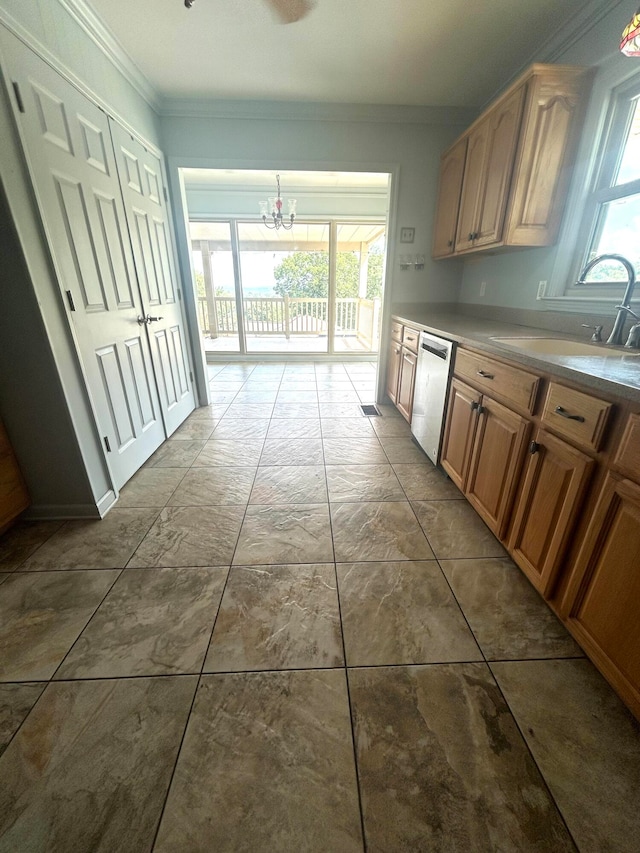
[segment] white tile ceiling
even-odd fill
[[[343,103],[474,107],[480,105],[525,64],[535,59],[538,48],[585,5],[585,0],[351,0],[315,0],[315,7],[305,19],[290,25],[279,24],[266,0],[196,0],[192,9],[186,10],[183,0],[86,0],[123,46],[160,96],[178,98],[249,100],[261,99]]]

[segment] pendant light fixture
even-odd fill
[[[296,214],[297,199],[288,199],[288,223],[284,218],[282,213],[283,201],[281,197],[280,182],[280,174],[276,175],[277,187],[277,197],[271,197],[266,201],[259,201],[260,211],[264,225],[268,228],[277,230],[281,228],[289,231],[293,226]]]
[[[640,57],[640,8],[633,17],[623,32],[620,45],[620,50],[624,55],[632,57]]]

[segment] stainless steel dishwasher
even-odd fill
[[[438,464],[441,444],[444,414],[452,364],[452,357],[455,346],[454,342],[437,337],[423,330],[420,335],[411,425],[411,430],[416,440],[434,464]]]

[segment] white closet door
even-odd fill
[[[153,371],[147,327],[136,322],[143,310],[137,283],[107,116],[21,42],[7,38],[3,44],[11,80],[18,84],[22,109],[19,118],[28,164],[77,345],[97,423],[102,436],[115,487],[121,487],[166,438]]]
[[[152,152],[146,149],[117,123],[110,119],[110,124],[137,273],[145,314],[150,320],[148,328],[153,361],[167,434],[171,434],[194,408],[195,402],[185,335],[185,327],[176,274],[160,159]]]

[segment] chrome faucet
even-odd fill
[[[628,276],[628,281],[621,305],[616,306],[618,312],[610,335],[606,344],[621,345],[623,330],[627,314],[630,314],[638,319],[630,307],[631,300],[636,281],[634,266],[624,257],[618,254],[602,254],[591,260],[583,269],[576,284],[586,284],[585,276],[598,264],[606,260],[615,260],[624,266]],[[631,335],[626,345],[633,346]]]

